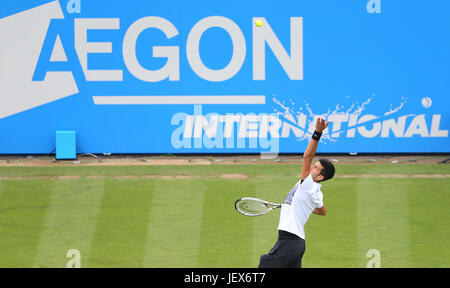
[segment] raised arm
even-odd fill
[[[322,133],[327,127],[329,123],[330,122],[325,122],[325,120],[321,118],[318,118],[316,124],[316,128],[311,140],[310,141],[303,155],[303,160],[301,178],[304,179],[309,175],[311,168],[311,164],[316,152],[319,140]]]

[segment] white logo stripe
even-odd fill
[[[161,105],[198,104],[265,104],[265,95],[226,95],[216,96],[206,95],[202,96],[192,95],[174,95],[172,96],[93,96],[94,103],[97,105],[141,105],[145,104],[154,105]]]

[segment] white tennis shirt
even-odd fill
[[[303,181],[299,180],[287,195],[285,200],[281,207],[280,218],[278,229],[289,232],[298,236],[303,239],[305,239],[304,226],[309,218],[314,209],[323,207],[323,195],[320,189],[321,185],[318,183],[314,182],[311,173]]]

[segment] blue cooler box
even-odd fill
[[[76,159],[76,132],[74,131],[56,131],[56,159]]]

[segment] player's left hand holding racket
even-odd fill
[[[248,197],[244,197],[237,200],[236,199],[235,205],[235,209],[240,213],[247,216],[259,216],[263,215],[272,210],[281,207],[281,204],[279,204],[273,203],[256,198]]]

